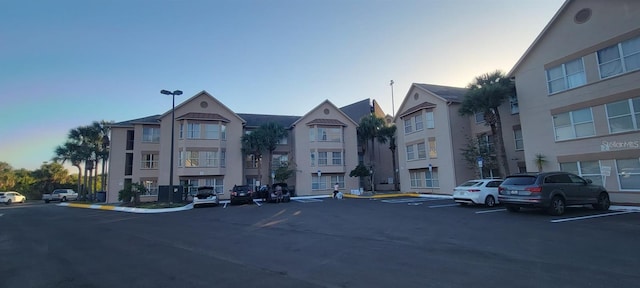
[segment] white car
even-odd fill
[[[26,197],[23,195],[17,192],[11,191],[7,192],[0,192],[0,203],[4,203],[7,205],[9,205],[13,203],[23,203],[26,201]]]
[[[498,204],[498,187],[504,181],[501,179],[477,179],[473,180],[470,180],[458,186],[454,189],[453,196],[454,201],[461,204],[483,204],[489,207],[492,207]]]
[[[219,199],[215,190],[214,187],[208,186],[202,186],[197,188],[197,194],[193,196],[193,206],[194,208],[200,205],[208,205],[206,204],[218,206],[219,204]]]

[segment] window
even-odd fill
[[[475,121],[477,124],[482,123],[486,122],[485,121],[484,116],[484,112],[477,112],[474,114],[475,120]]]
[[[310,128],[310,142],[316,141],[337,142],[342,142],[342,128],[316,127],[318,128]]]
[[[159,154],[144,153],[143,155],[142,153],[142,158],[141,169],[157,169],[158,167]]]
[[[315,133],[316,131],[315,127],[311,127],[309,130],[309,141],[312,142],[316,141]]]
[[[546,73],[548,85],[548,93],[552,94],[580,86],[586,84],[586,79],[582,57],[548,69],[547,68]]]
[[[412,188],[419,188],[423,187],[422,180],[422,175],[423,173],[419,171],[410,171],[411,187]]]
[[[285,136],[283,137],[277,141],[277,144],[281,145],[285,145],[288,144],[288,138],[289,137]]]
[[[431,129],[435,128],[434,113],[432,112],[427,112],[425,113],[426,123],[426,128]]]
[[[158,183],[157,179],[141,179],[141,181],[140,181],[144,186],[146,188],[147,192],[145,195],[157,195],[158,193]]]
[[[418,159],[426,159],[426,146],[424,142],[420,143],[417,144]]]
[[[326,176],[322,176],[318,177],[318,176],[314,174],[312,177],[312,190],[326,190],[327,188],[327,180],[331,180]]]
[[[317,128],[318,132],[317,134],[318,136],[318,141],[327,141],[328,137],[327,136],[327,132],[325,128],[319,127]]]
[[[222,140],[226,140],[226,126],[225,124],[221,124],[220,127],[220,139]]]
[[[126,150],[133,150],[134,148],[134,130],[127,130],[126,143]]]
[[[207,139],[212,139],[216,140],[219,139],[220,131],[220,126],[217,124],[204,124],[205,132],[204,138]]]
[[[407,160],[413,160],[415,159],[414,148],[413,150],[413,145],[408,145],[406,146]]]
[[[133,167],[133,153],[126,153],[125,160],[125,175],[128,176],[132,175]]]
[[[340,128],[327,128],[325,129],[326,133],[326,141],[333,142],[342,142],[342,129]]]
[[[517,151],[524,150],[524,146],[522,134],[522,130],[520,129],[516,130],[514,130],[515,149]]]
[[[184,137],[184,124],[181,123],[179,127],[179,139],[183,139]]]
[[[186,167],[199,167],[199,152],[197,151],[186,151],[185,166]]]
[[[623,73],[640,69],[640,37],[637,37],[597,51],[597,56],[600,73],[600,78],[602,79]]]
[[[272,163],[271,161],[272,169],[274,170],[278,168],[283,167],[288,165],[288,155],[284,154],[273,154],[272,157]]]
[[[413,132],[412,128],[412,124],[411,119],[405,119],[404,122],[404,128],[405,134],[407,134]]]
[[[200,124],[198,123],[188,123],[187,126],[187,139],[200,139]]]
[[[420,114],[415,116],[414,117],[415,127],[415,131],[419,131],[423,130],[423,122],[422,115]]]
[[[519,109],[517,95],[513,94],[515,95],[511,95],[509,99],[510,100],[511,114],[517,114],[519,113]]]
[[[428,141],[429,145],[429,157],[432,158],[437,158],[436,142],[435,137],[429,137]]]
[[[495,152],[494,147],[494,139],[493,135],[483,134],[477,137],[478,141],[479,149],[482,154],[488,153],[491,154]]]
[[[335,165],[342,165],[342,152],[332,152],[332,164]]]
[[[156,127],[143,127],[143,135],[142,142],[151,143],[159,143],[160,139],[160,128]]]
[[[566,172],[573,173],[580,176],[585,179],[590,179],[595,184],[599,185],[603,185],[603,178],[601,174],[600,165],[599,161],[577,161],[579,162],[574,162],[560,163],[560,170]]]
[[[435,188],[439,187],[438,173],[436,167],[433,167],[431,172],[427,170],[426,172],[425,170],[425,181],[426,187]]]
[[[333,175],[335,176],[331,176],[330,175],[331,179],[332,188],[335,183],[339,183],[338,184],[340,188],[344,188],[344,176],[342,175]]]
[[[226,149],[225,151],[224,149],[220,151],[220,167],[226,167]],[[219,192],[222,193],[224,192]]]
[[[248,154],[245,159],[245,163],[247,168],[258,168],[258,161],[257,157],[253,154]]]
[[[592,118],[591,108],[584,108],[586,109],[577,110],[553,116],[553,120],[555,133],[556,141],[585,137],[591,136],[595,135],[595,131]]]
[[[608,120],[610,133],[622,132],[636,130],[638,129],[638,123],[640,120],[640,98],[634,98],[612,103],[606,104],[606,109]]]
[[[217,151],[206,151],[202,153],[204,154],[204,167],[218,167],[218,155]]]
[[[640,162],[638,158],[631,159],[617,159],[616,162],[618,176],[621,190],[640,190]]]
[[[318,166],[326,166],[327,164],[327,152],[318,152]]]
[[[311,150],[310,155],[311,166],[315,166],[315,153],[316,152],[312,151]]]

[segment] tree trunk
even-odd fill
[[[497,108],[494,109],[495,117],[495,123],[492,127],[492,133],[494,133],[496,141],[496,151],[499,164],[500,173],[503,178],[509,175],[510,172],[509,165],[504,144],[503,137],[502,125],[500,115]]]
[[[107,191],[105,190],[106,180],[106,175],[105,171],[106,167],[106,159],[103,158],[102,160],[101,167],[102,174],[101,175],[101,191]]]
[[[399,185],[397,177],[397,167],[396,162],[395,149],[390,149],[392,153],[393,171],[394,186],[394,190],[399,191]]]
[[[73,165],[78,168],[78,183],[78,187],[76,192],[81,194],[82,193],[81,189],[82,181],[82,169],[80,165]]]

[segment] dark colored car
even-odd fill
[[[597,210],[608,210],[610,206],[610,200],[609,195],[605,188],[599,185],[594,185],[590,179],[584,179],[572,173],[556,171],[558,172],[544,172],[529,174],[519,174],[508,176],[499,187],[499,202],[503,204],[510,212],[516,212],[523,208],[541,208],[546,209],[549,214],[556,215],[562,215],[565,211],[566,206],[590,204]]]
[[[273,184],[267,200],[269,202],[289,202],[291,198],[291,194],[288,188],[288,187],[287,183],[277,183]]]
[[[253,190],[250,185],[235,185],[231,192],[230,200],[230,204],[245,203],[249,203],[249,204],[253,202]]]

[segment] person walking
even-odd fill
[[[337,197],[338,192],[339,194],[339,185],[337,182],[334,186],[333,197],[335,200]]]

